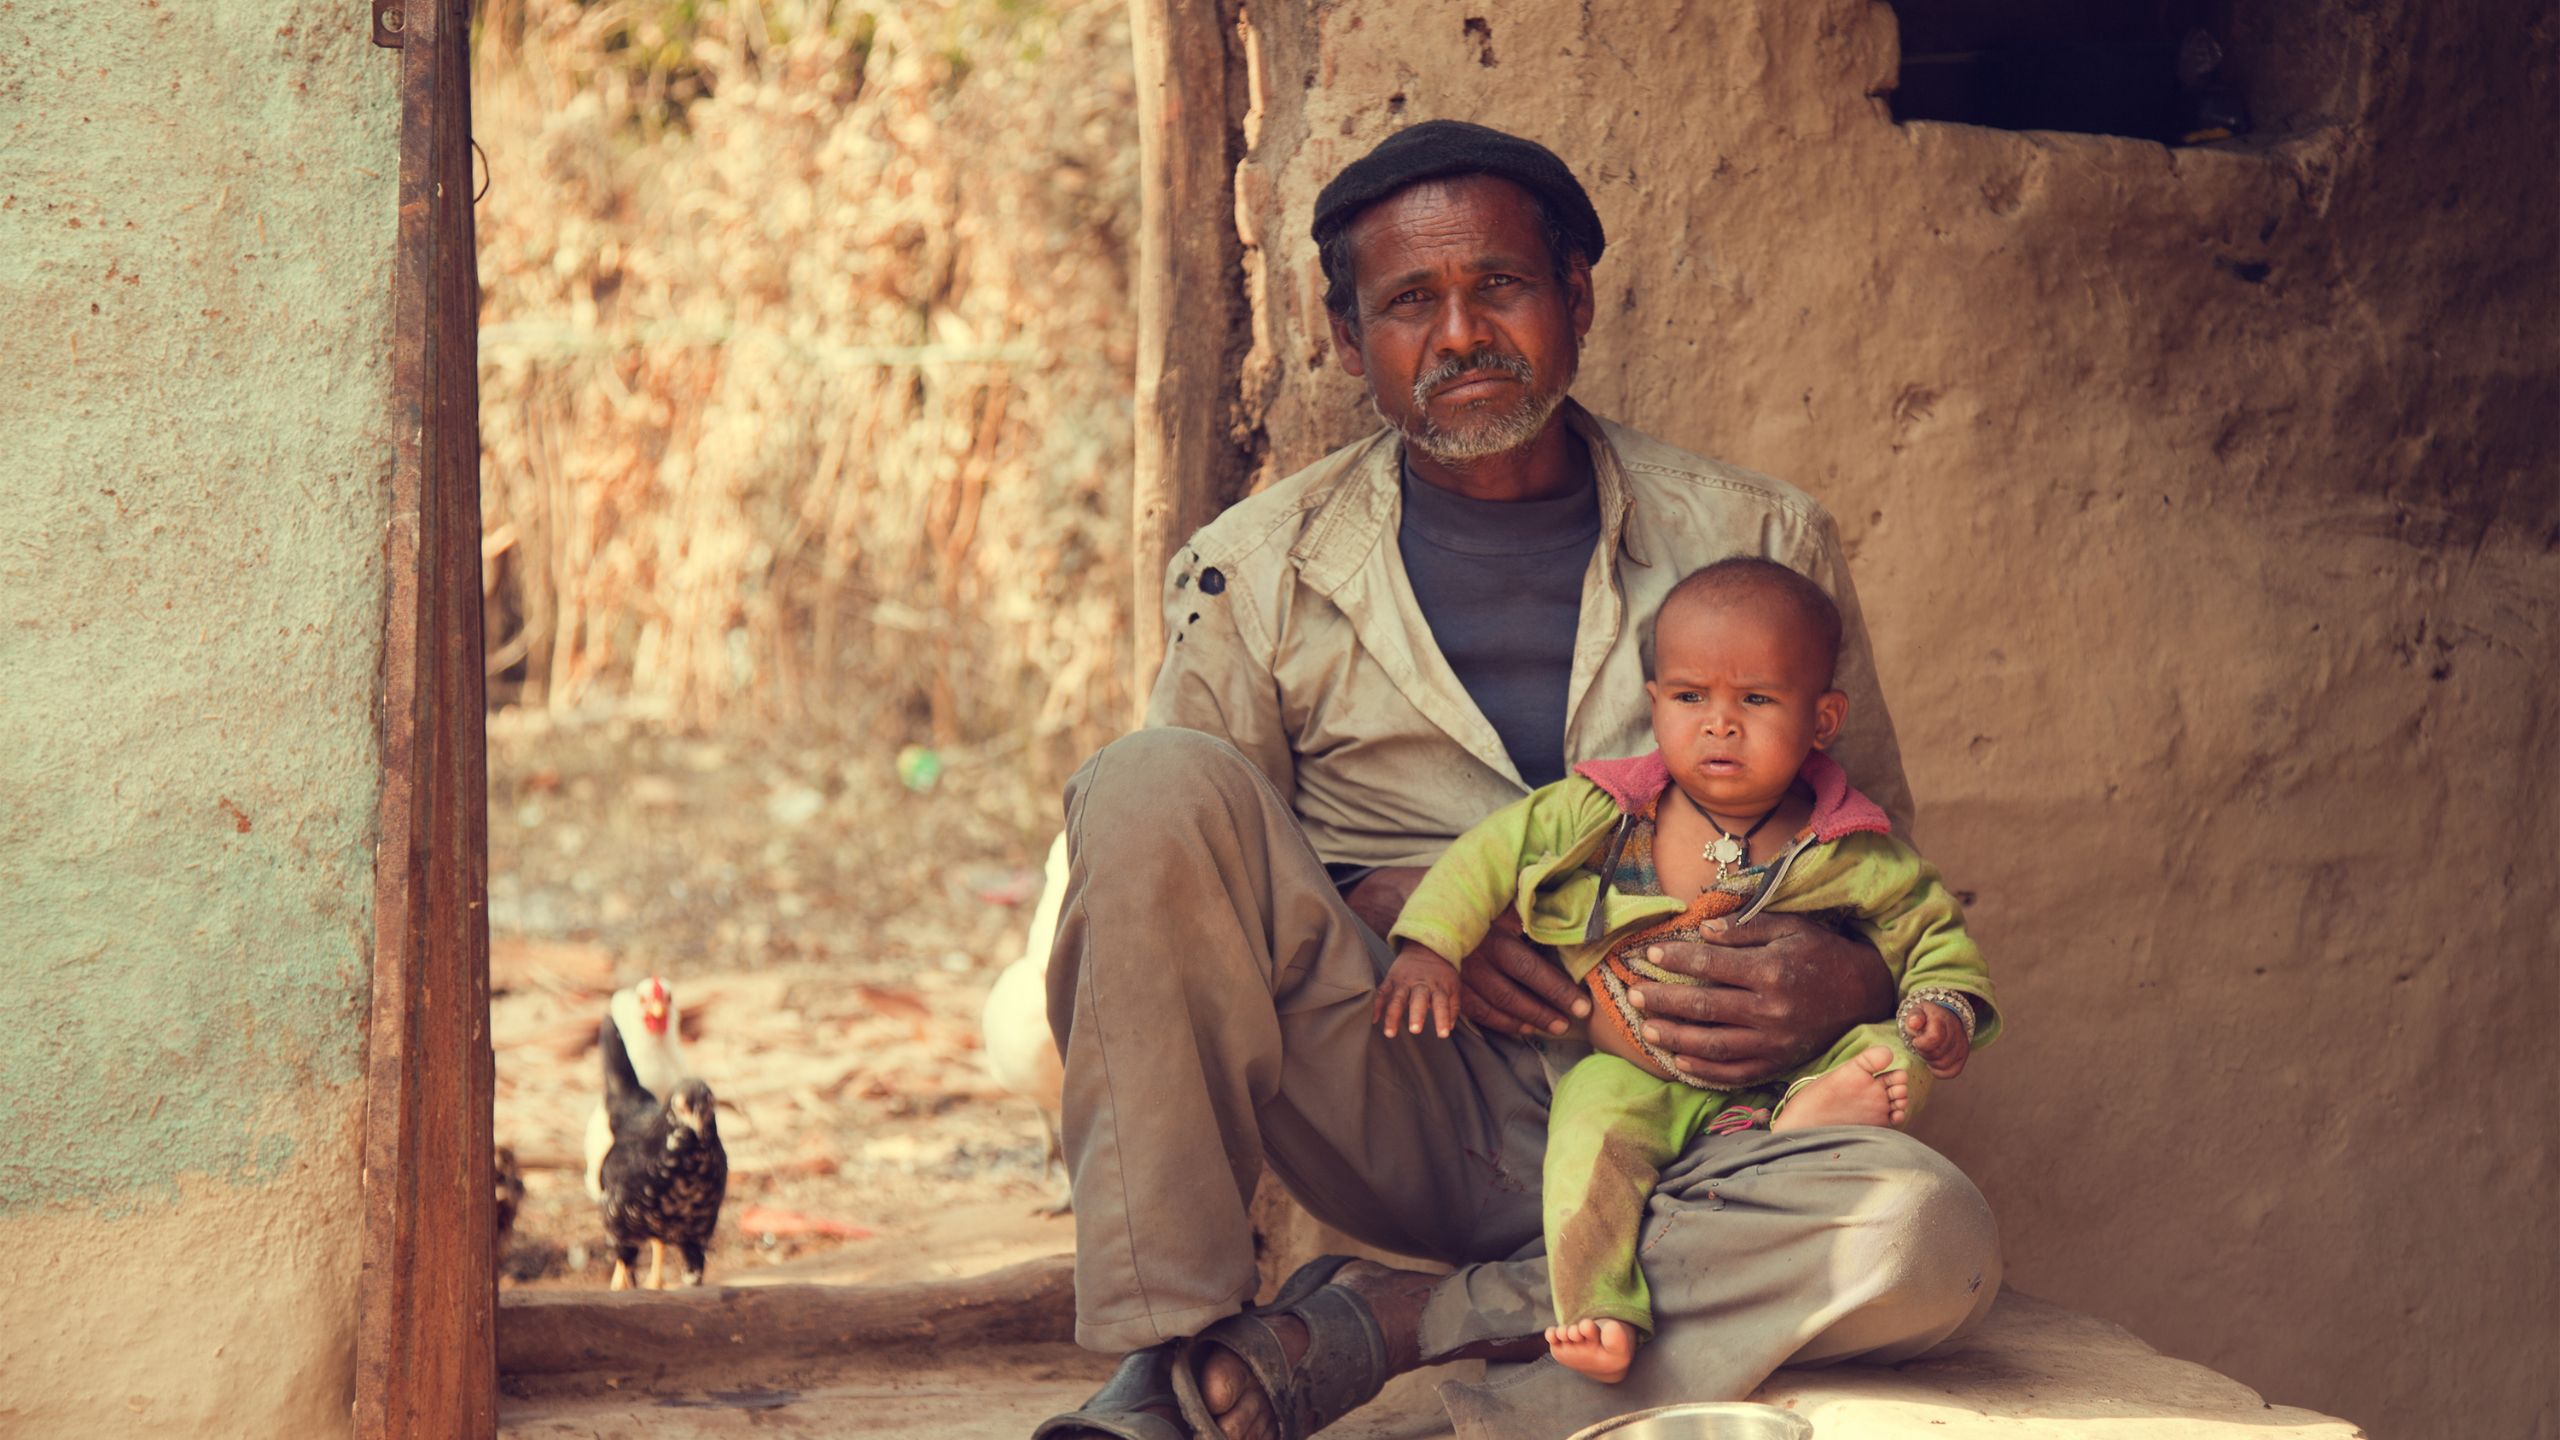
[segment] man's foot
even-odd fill
[[[1183,1422],[1170,1375],[1179,1344],[1168,1342],[1125,1355],[1107,1382],[1074,1411],[1049,1418],[1032,1431],[1034,1440],[1192,1440],[1192,1429]]]
[[[1395,1269],[1356,1259],[1334,1274],[1330,1282],[1361,1297],[1377,1321],[1387,1348],[1388,1374],[1400,1373],[1418,1364],[1420,1314],[1438,1277]],[[1214,1346],[1201,1346],[1197,1370],[1200,1392],[1226,1440],[1280,1440],[1278,1419],[1250,1368],[1234,1352]],[[1292,1368],[1304,1357],[1310,1342],[1305,1325],[1293,1316],[1274,1313],[1264,1318]]]
[[[1606,1385],[1621,1382],[1630,1367],[1636,1346],[1636,1330],[1620,1320],[1589,1319],[1550,1328],[1545,1332],[1550,1354],[1563,1366]]]
[[[1418,1364],[1419,1318],[1437,1277],[1355,1260],[1335,1273],[1330,1282],[1359,1295],[1378,1322],[1386,1345],[1390,1372],[1399,1372]],[[1202,1345],[1196,1361],[1200,1396],[1216,1421],[1224,1440],[1279,1440],[1277,1417],[1250,1368],[1232,1350]],[[1293,1316],[1268,1312],[1263,1318],[1292,1368],[1303,1359],[1311,1342],[1305,1325]],[[1159,1416],[1184,1434],[1180,1409],[1167,1398],[1167,1403],[1141,1402],[1130,1405],[1128,1413]],[[1048,1431],[1042,1440],[1112,1440],[1105,1432],[1063,1427]],[[1526,1358],[1505,1353],[1502,1358]]]
[[[1802,1086],[1779,1110],[1770,1127],[1774,1133],[1821,1126],[1860,1125],[1901,1127],[1909,1115],[1909,1088],[1907,1076],[1900,1070],[1886,1070],[1894,1061],[1893,1051],[1879,1044],[1863,1051],[1846,1064]]]

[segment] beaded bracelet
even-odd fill
[[[1970,1046],[1976,1036],[1977,1018],[1971,999],[1963,992],[1937,987],[1929,987],[1913,991],[1904,998],[1897,1012],[1897,1029],[1906,1046],[1914,1044],[1911,1021],[1916,1006],[1925,1003],[1935,1004],[1953,1013],[1960,1022]]]

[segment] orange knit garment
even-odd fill
[[[1630,959],[1641,956],[1645,948],[1656,943],[1694,941],[1700,938],[1702,923],[1741,910],[1751,897],[1746,893],[1712,888],[1703,891],[1683,912],[1635,934],[1614,949],[1586,975],[1585,983],[1593,995],[1595,1012],[1606,1016],[1631,1046],[1642,1046],[1601,977],[1606,969],[1623,984],[1634,984],[1658,978],[1637,972]],[[1664,983],[1700,983],[1675,979]]]

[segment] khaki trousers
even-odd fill
[[[1205,733],[1143,730],[1105,747],[1071,780],[1066,797],[1070,877],[1049,975],[1051,1019],[1066,1061],[1063,1136],[1076,1201],[1078,1342],[1112,1354],[1195,1333],[1250,1301],[1258,1278],[1248,1204],[1265,1165],[1315,1217],[1383,1249],[1458,1265],[1425,1307],[1421,1340],[1426,1359],[1484,1340],[1531,1337],[1553,1322],[1538,1196],[1551,1080],[1586,1050],[1479,1036],[1382,1038],[1370,1022],[1371,997],[1390,951],[1342,902],[1284,800],[1241,752]],[[1442,1388],[1459,1436],[1552,1440],[1604,1417],[1676,1400],[1741,1398],[1781,1364],[1907,1360],[1961,1331],[1987,1311],[2000,1281],[1996,1230],[1980,1192],[1941,1156],[1896,1131],[1841,1128],[1702,1138],[1665,1169],[1647,1209],[1638,1251],[1652,1293],[1656,1330],[1624,1384],[1602,1387],[1547,1360],[1491,1367],[1485,1384]]]

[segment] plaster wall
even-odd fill
[[[369,44],[367,6],[334,0],[0,2],[0,1022],[0,1089],[10,1121],[0,1160],[0,1436],[313,1436],[347,1432],[359,1239],[361,1049],[367,996],[390,405],[390,292],[397,167],[397,55]]]
[[[2255,5],[2226,37],[2268,123],[2244,145],[2173,151],[2139,141],[1891,123],[1897,20],[1866,0],[1589,0],[1577,6],[1288,0],[1247,6],[1245,156],[1236,180],[1254,332],[1244,394],[1273,478],[1372,426],[1359,388],[1330,363],[1307,221],[1317,187],[1389,130],[1428,117],[1474,118],[1542,138],[1578,167],[1610,232],[1578,396],[1664,438],[1791,479],[1841,519],[1922,810],[1922,842],[1966,894],[2016,1028],[1936,1104],[1924,1131],[1979,1179],[2002,1218],[2015,1286],[2105,1316],[2287,1401],[2356,1418],[2378,1435],[2550,1435],[2560,1328],[2553,1250],[2541,1241],[2560,1098],[2539,1052],[2560,1018],[2551,666],[2560,583],[2559,356],[2554,347],[2554,21],[2549,7],[2486,1]]]

